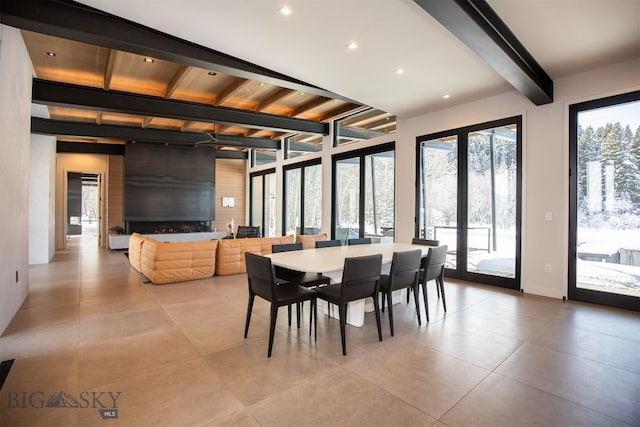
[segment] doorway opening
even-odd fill
[[[99,246],[101,225],[100,222],[101,215],[100,214],[100,175],[95,173],[73,172],[67,172],[67,239],[72,238],[81,238],[84,243],[90,243]]]

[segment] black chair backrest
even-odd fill
[[[406,251],[394,252],[389,276],[390,286],[394,289],[399,289],[407,287],[417,283],[422,257],[422,251],[419,249]]]
[[[276,244],[272,245],[272,253],[276,253],[294,251],[300,250],[304,249],[302,243],[290,243],[286,244]]]
[[[413,238],[412,243],[413,244],[420,245],[435,246],[439,246],[439,240],[435,240],[423,239]]]
[[[342,277],[341,296],[341,301],[352,301],[376,295],[378,291],[378,283],[380,278],[382,262],[382,254],[371,255],[358,257],[347,257],[344,264]]]
[[[363,238],[358,238],[348,239],[347,243],[350,245],[370,244],[372,243],[371,238],[367,237]]]
[[[254,238],[261,237],[260,234],[260,227],[258,226],[238,226],[237,232],[235,237],[238,238]]]
[[[447,251],[448,249],[447,245],[443,245],[436,247],[430,248],[428,254],[424,259],[424,269],[423,284],[438,277],[442,274],[446,260]]]
[[[315,247],[318,248],[332,247],[337,246],[341,246],[341,241],[336,239],[337,240],[324,240],[316,241],[315,243]]]
[[[249,252],[245,252],[245,261],[249,288],[256,294],[270,301],[275,300],[275,287],[276,285],[274,272],[270,258],[257,255]]]

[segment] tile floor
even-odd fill
[[[414,307],[403,302],[394,307],[396,336],[389,336],[388,317],[383,315],[383,342],[378,342],[373,314],[366,315],[364,328],[347,327],[347,357],[341,356],[338,320],[320,316],[317,343],[308,337],[308,318],[301,329],[287,327],[286,310],[281,308],[272,358],[267,359],[268,305],[262,301],[256,302],[248,339],[242,338],[247,296],[246,275],[230,276],[163,286],[144,283],[142,276],[130,268],[124,253],[99,250],[72,240],[67,251],[58,253],[51,264],[30,267],[30,295],[0,339],[0,360],[16,359],[0,395],[0,425],[51,426],[307,426],[311,425],[424,426],[511,426],[640,425],[640,315],[630,312],[527,295],[501,289],[447,281],[448,311],[445,315],[434,292],[430,300],[431,322],[418,328]],[[76,399],[79,407],[47,408],[46,401],[61,391]],[[117,408],[117,419],[103,419],[99,409]]]

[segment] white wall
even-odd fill
[[[0,157],[2,164],[0,171],[0,331],[4,330],[27,296],[29,291],[28,270],[28,188],[31,87],[33,68],[20,32],[14,28],[0,25]],[[16,270],[19,277],[16,282]]]
[[[28,225],[29,235],[29,264],[38,264],[49,263],[55,252],[55,173],[56,137],[32,134],[30,145],[29,178],[29,221]]]
[[[522,288],[525,292],[559,298],[567,295],[568,219],[568,106],[574,103],[640,89],[640,59],[630,61],[555,80],[554,103],[538,107],[517,93],[511,92],[399,122],[397,153],[399,164],[403,167],[398,167],[396,209],[397,241],[409,241],[413,235],[415,196],[414,190],[415,164],[415,140],[417,136],[516,115],[523,115],[524,146],[522,255]],[[552,212],[554,219],[550,222],[543,221],[546,210]],[[544,273],[543,267],[545,263],[552,263],[552,273]]]

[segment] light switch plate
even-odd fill
[[[550,211],[546,211],[545,214],[545,221],[552,221],[552,212]]]

